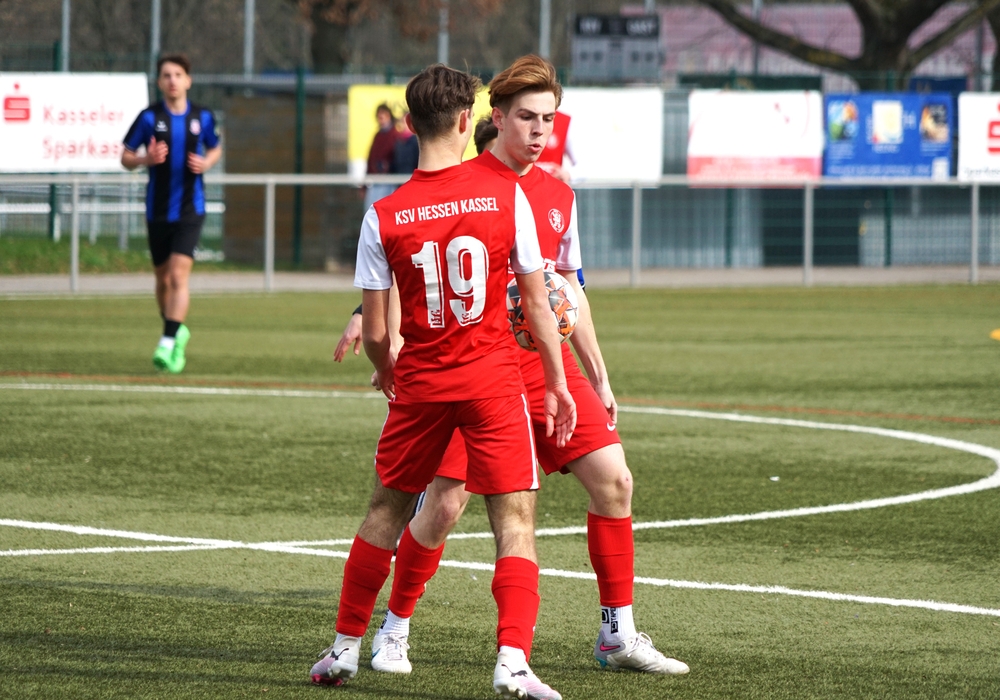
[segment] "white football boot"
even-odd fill
[[[601,667],[613,670],[632,670],[647,673],[675,675],[687,674],[690,670],[688,665],[681,661],[666,656],[654,647],[649,636],[641,632],[621,642],[606,641],[603,631],[599,634],[594,650],[594,655]]]
[[[408,659],[407,654],[409,647],[407,640],[409,636],[391,633],[383,634],[378,632],[374,638],[372,644],[371,667],[378,672],[409,674],[412,670],[412,666]]]
[[[493,687],[496,693],[505,699],[528,700],[562,700],[562,695],[541,681],[531,670],[525,661],[512,658],[502,652],[498,657],[494,675]]]
[[[358,667],[361,639],[356,637],[344,637],[342,641],[329,647],[319,654],[320,659],[312,668],[310,674],[312,683],[318,685],[331,685],[338,686],[355,677]]]

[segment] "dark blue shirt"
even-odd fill
[[[186,113],[178,115],[171,113],[162,100],[142,111],[130,128],[124,140],[125,147],[134,152],[141,146],[148,146],[151,137],[168,144],[168,155],[164,163],[149,167],[149,180],[146,196],[146,220],[160,222],[175,222],[205,215],[205,202],[203,177],[188,170],[187,159],[189,153],[204,155],[207,149],[215,148],[219,143],[214,116],[210,110],[188,102]]]

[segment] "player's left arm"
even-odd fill
[[[578,304],[578,320],[577,325],[570,339],[588,378],[607,411],[611,422],[617,423],[617,404],[610,386],[606,367],[598,341],[587,296],[578,278],[577,270],[559,270],[560,274],[564,276],[576,293]]]
[[[556,268],[567,280],[576,293],[578,302],[578,323],[571,340],[590,382],[603,403],[612,423],[617,423],[617,404],[611,390],[603,357],[598,343],[588,300],[581,281],[582,258],[579,240],[578,215],[575,194],[571,205],[568,225],[560,240],[556,256]]]
[[[390,290],[372,290],[364,289],[363,293],[362,306],[362,317],[363,321],[362,338],[366,354],[375,368],[375,383],[390,400],[395,396],[393,374],[395,359],[391,349],[391,341],[389,329],[389,306]]]

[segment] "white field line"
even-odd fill
[[[354,539],[293,542],[275,542],[249,543],[241,541],[169,536],[141,532],[96,528],[88,526],[69,525],[56,523],[0,519],[0,526],[37,530],[62,532],[84,536],[97,536],[146,541],[177,543],[181,546],[141,547],[122,547],[86,548],[55,550],[12,550],[0,551],[0,556],[24,556],[30,553],[40,554],[45,553],[77,554],[96,553],[129,552],[182,551],[220,549],[249,549],[265,551],[289,553],[302,553],[346,558],[347,552],[309,548],[305,545],[323,545],[334,546],[351,544]]]
[[[620,412],[686,417],[870,434],[922,443],[975,454],[993,460],[998,466],[992,475],[972,483],[900,496],[842,504],[707,518],[639,523],[634,524],[633,529],[646,529],[730,523],[869,509],[972,493],[1000,486],[1000,450],[973,443],[911,432],[845,424],[836,424],[735,414],[660,408],[620,406]],[[52,553],[99,553],[123,551],[176,551],[239,548],[340,558],[347,558],[348,552],[310,548],[303,545],[347,545],[351,540],[255,543],[195,538],[181,538],[143,533],[27,521],[0,520],[0,525],[153,541],[192,543],[186,547],[99,548],[69,550],[12,550],[0,552],[0,556]],[[795,596],[843,602],[851,602],[1000,617],[1000,610],[942,602],[854,595],[822,591],[797,590],[779,586],[757,586],[636,577],[636,584],[666,587]],[[188,387],[38,384],[0,384],[0,388],[23,388],[192,394],[332,398],[380,398],[379,394],[287,390],[223,389]],[[539,575],[580,580],[596,580],[596,574],[542,568]],[[442,560],[439,566],[478,571],[493,571],[494,564]],[[587,533],[585,527],[542,529],[535,532],[539,536],[555,536]],[[457,533],[448,539],[490,538],[492,533]]]
[[[68,549],[24,549],[0,551],[0,556],[27,556],[50,555],[86,554],[99,554],[120,553],[124,552],[133,553],[168,552],[175,552],[205,550],[215,550],[221,548],[213,545],[179,545],[175,546],[118,547],[99,547]]]
[[[823,591],[793,589],[781,586],[756,586],[745,584],[710,583],[645,577],[636,576],[634,580],[636,584],[698,590],[708,590],[802,597],[841,602],[847,602],[924,609],[935,611],[1000,617],[1000,609],[994,609],[933,601],[854,595]],[[574,572],[548,568],[539,570],[541,576],[580,580],[596,581],[596,574],[589,572]],[[494,571],[494,565],[490,564],[442,560],[439,566],[460,569],[484,571]]]
[[[998,467],[992,474],[977,481],[950,487],[897,496],[847,503],[716,517],[634,523],[633,530],[654,529],[734,523],[871,509],[971,493],[1000,487],[1000,450],[978,444],[913,432],[847,424],[838,424],[754,416],[739,414],[645,407],[619,406],[619,412],[697,418],[868,434],[921,443],[966,452],[991,459]],[[586,526],[540,529],[535,532],[538,537],[586,534]],[[453,533],[448,539],[485,539],[493,537],[491,533]]]
[[[1000,610],[943,602],[855,595],[823,591],[798,590],[780,586],[754,586],[746,584],[709,583],[645,577],[635,577],[635,584],[698,590],[709,590],[803,597],[833,601],[923,609],[935,611],[1000,617]],[[315,549],[281,543],[247,543],[219,540],[217,544],[129,548],[101,547],[63,550],[11,550],[0,552],[0,556],[31,556],[51,554],[98,554],[128,552],[173,552],[222,549],[249,549],[292,554],[319,556],[346,559],[349,553],[344,551]],[[82,528],[51,523],[29,523],[25,521],[0,521],[0,525],[39,529],[68,531],[87,530],[76,534],[103,535],[141,539],[162,540],[163,536],[127,531],[104,531],[93,528]],[[540,570],[540,576],[578,580],[596,581],[596,574],[589,572],[577,572],[546,568]],[[440,567],[492,573],[495,564],[489,563],[441,560]]]
[[[134,393],[154,393],[223,396],[240,396],[298,398],[337,398],[386,399],[381,392],[296,390],[280,389],[243,389],[235,388],[146,385],[82,384],[24,383],[0,383],[0,389],[40,390],[51,391],[88,391]]]

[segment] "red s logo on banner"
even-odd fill
[[[992,154],[1000,154],[1000,121],[992,121],[988,123],[988,134],[987,138],[988,152]],[[998,105],[998,111],[1000,111],[1000,105]]]
[[[4,121],[13,122],[26,122],[30,120],[30,99],[26,96],[16,95],[5,96],[3,103],[3,111]],[[14,88],[15,93],[19,91],[19,84],[15,83]]]

